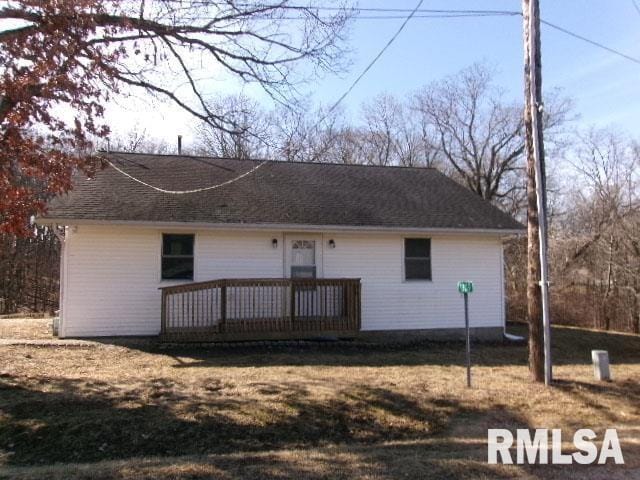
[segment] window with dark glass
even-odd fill
[[[431,280],[431,243],[430,239],[415,238],[417,239],[406,238],[404,247],[405,261],[405,280]]]
[[[162,279],[167,280],[186,279],[193,280],[194,264],[194,234],[163,234],[162,251]]]

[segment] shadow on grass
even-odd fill
[[[632,411],[633,410],[632,414],[636,415],[640,413],[640,403],[636,400],[640,398],[640,384],[636,381],[629,380],[595,383],[590,383],[573,380],[564,380],[556,379],[553,384],[555,388],[559,389],[577,399],[584,405],[592,408],[596,410],[613,425],[625,420],[623,416],[621,419],[621,412],[617,411],[611,409],[612,399],[628,405]],[[574,426],[578,428],[585,428],[580,418],[576,418],[576,422]]]
[[[120,339],[96,339],[106,344],[117,344],[149,353],[169,356],[175,359],[177,368],[217,367],[240,367],[305,366],[413,366],[428,365],[465,366],[465,344],[459,341],[445,342],[422,341],[409,344],[368,344],[355,341],[351,343],[314,342],[294,343],[288,342],[238,343],[230,345],[204,344],[163,344],[156,341],[130,342]],[[613,363],[640,362],[640,336],[555,327],[552,332],[553,361],[555,365],[580,364],[591,364],[591,349],[608,349]],[[527,364],[527,343],[504,342],[472,342],[472,361],[475,365],[492,366],[523,366]],[[525,324],[509,326],[509,332],[526,337],[527,331]]]
[[[328,398],[312,394],[304,387],[287,386],[286,392],[279,391],[278,408],[260,404],[254,399],[230,398],[214,388],[210,396],[195,395],[192,399],[180,393],[178,386],[166,380],[151,380],[137,390],[127,390],[101,382],[85,383],[79,380],[50,380],[2,376],[0,380],[0,456],[5,466],[34,466],[58,463],[87,463],[100,461],[242,453],[241,458],[215,463],[216,476],[199,467],[196,472],[168,473],[166,477],[153,469],[145,475],[143,462],[135,462],[126,469],[142,469],[134,478],[228,478],[224,472],[244,478],[350,478],[364,468],[376,477],[394,477],[403,472],[414,477],[429,473],[455,478],[462,462],[472,456],[476,464],[464,467],[479,475],[493,471],[483,463],[486,455],[486,425],[507,428],[528,428],[524,420],[500,408],[486,410],[463,408],[455,399],[418,399],[387,389],[356,385]],[[292,460],[256,458],[262,452],[319,447],[336,448],[330,445],[342,445],[348,456],[319,459],[326,464],[315,470],[301,464],[304,459]],[[130,478],[110,472],[103,477],[93,469],[85,478]],[[463,426],[454,443],[447,435],[457,425]],[[253,473],[245,473],[255,460]],[[275,392],[275,383],[264,386]],[[401,442],[394,447],[387,443]]]
[[[455,402],[446,400],[420,401],[390,390],[359,385],[346,388],[327,398],[314,394],[303,386],[287,385],[274,402],[234,396],[232,387],[227,393],[206,386],[191,397],[169,380],[151,380],[135,389],[126,389],[101,382],[83,382],[79,380],[51,380],[2,376],[0,380],[0,454],[7,465],[34,465],[61,462],[92,462],[100,460],[148,456],[171,456],[308,447],[337,443],[362,443],[423,438],[440,432],[461,407]],[[276,390],[276,384],[264,386]]]
[[[496,465],[487,465],[483,458],[484,445],[470,446],[456,442],[442,441],[435,450],[429,442],[416,441],[409,444],[390,444],[339,446],[316,450],[280,452],[244,452],[239,455],[228,457],[208,455],[201,456],[136,458],[124,464],[110,463],[74,465],[37,469],[12,468],[6,477],[0,471],[0,478],[35,480],[46,478],[50,480],[188,480],[221,480],[238,479],[282,480],[289,479],[312,480],[382,479],[401,478],[473,479],[484,478],[506,479],[515,478],[521,469]]]

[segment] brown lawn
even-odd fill
[[[52,339],[52,318],[0,318],[0,339]]]
[[[445,478],[625,478],[640,477],[640,337],[560,328],[553,329],[557,382],[551,389],[529,382],[525,346],[474,345],[473,389],[464,388],[463,344],[423,344],[407,347],[320,344],[225,347],[208,346],[166,347],[150,344],[123,346],[106,343],[89,346],[0,346],[0,478],[103,479],[206,479]],[[490,466],[486,462],[486,428],[532,428],[536,427],[563,428],[569,441],[574,429],[590,427],[601,434],[604,428],[618,428],[626,465],[551,467]],[[590,362],[590,348],[609,349],[613,365],[614,382],[604,384],[593,381]]]

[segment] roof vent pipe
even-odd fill
[[[182,153],[182,135],[178,135],[177,139],[178,139],[177,147],[178,155],[181,155]]]

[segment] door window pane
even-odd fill
[[[291,267],[291,278],[316,278],[315,252],[315,240],[292,240]]]

